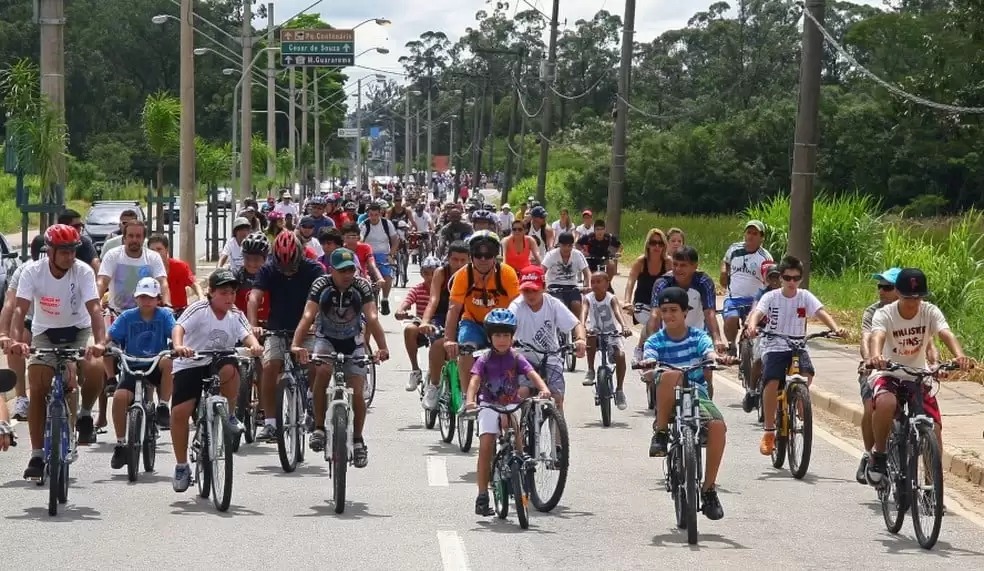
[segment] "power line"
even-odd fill
[[[601,75],[598,79],[594,84],[582,93],[576,96],[570,96],[563,94],[558,91],[551,85],[550,88],[553,93],[562,98],[568,100],[576,100],[581,98],[587,95],[591,92],[605,79],[605,75]]]

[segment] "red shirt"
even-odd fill
[[[235,303],[237,308],[247,315],[248,299],[252,286],[249,287],[242,287],[237,290]],[[264,323],[268,320],[270,309],[270,297],[263,293],[261,302],[257,312],[257,318],[259,322]]]
[[[364,277],[368,275],[368,268],[369,260],[373,258],[373,250],[370,244],[359,242],[355,249],[356,256],[360,263],[359,271]]]
[[[343,210],[336,210],[326,216],[332,219],[334,223],[336,228],[341,229],[343,225],[351,221],[347,213]]]
[[[176,309],[182,309],[188,306],[188,302],[187,287],[193,287],[196,282],[195,275],[191,272],[190,267],[185,261],[171,257],[168,262],[167,277],[167,281],[170,292],[171,302],[172,307]]]

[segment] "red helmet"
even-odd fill
[[[760,266],[761,280],[764,282],[766,282],[770,274],[778,274],[779,272],[778,267],[774,261],[763,261]]]
[[[291,272],[296,270],[303,256],[303,249],[299,240],[293,232],[282,232],[276,236],[272,249],[273,257],[281,270]]]
[[[47,228],[44,235],[45,243],[49,249],[76,249],[81,243],[81,239],[79,233],[74,227],[64,224],[56,224]]]

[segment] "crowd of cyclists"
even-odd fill
[[[312,363],[312,356],[333,351],[385,362],[391,354],[378,314],[387,315],[398,256],[406,251],[420,268],[421,281],[408,288],[394,315],[405,322],[403,341],[412,368],[405,389],[416,392],[424,382],[422,407],[435,410],[443,363],[454,359],[461,373],[462,413],[477,413],[479,447],[476,514],[490,515],[489,472],[501,415],[483,404],[513,404],[530,397],[552,398],[562,412],[566,390],[560,336],[570,338],[576,358],[588,358],[584,386],[594,385],[598,335],[632,335],[632,324],[642,325],[633,361],[683,367],[709,360],[734,365],[740,337],[755,339],[753,378],[764,382],[746,385],[745,410],[758,398],[765,412],[759,452],[771,456],[776,445],[777,388],[794,355],[771,335],[804,336],[811,317],[843,336],[843,330],[813,293],[800,287],[804,264],[790,255],[776,262],[763,245],[768,230],[760,220],[747,221],[741,238],[722,255],[719,282],[725,293],[720,328],[715,280],[698,269],[699,254],[679,228],[649,230],[642,254],[629,263],[625,291],[618,297],[611,286],[624,245],[587,209],[578,226],[564,209],[551,224],[546,209],[531,197],[515,209],[488,205],[480,193],[445,202],[409,185],[317,195],[298,206],[289,191],[260,205],[247,199],[233,224],[233,234],[204,290],[182,261],[169,256],[166,236],[147,236],[146,225],[124,212],[116,246],[109,240],[98,258],[89,254],[78,212],[66,211],[43,234],[43,246],[10,277],[0,322],[0,344],[19,379],[13,417],[28,421],[31,451],[24,478],[42,477],[45,400],[56,364],[49,355],[33,355],[30,348],[63,347],[85,349],[85,356],[69,367],[68,387],[81,389],[74,423],[78,444],[91,444],[107,422],[105,401],[95,422],[91,416],[107,384],[116,383],[112,415],[117,444],[110,466],[123,467],[123,417],[134,383],[105,352],[114,346],[138,358],[173,350],[173,358],[150,378],[157,389],[159,423],[171,431],[175,460],[173,490],[183,493],[192,481],[187,459],[190,417],[205,378],[217,369],[224,395],[234,403],[242,380],[235,360],[209,361],[196,353],[242,345],[261,362],[256,381],[263,418],[258,440],[276,439],[276,387],[289,352],[308,370],[313,381],[313,425],[308,445],[316,452],[325,449],[325,391],[331,365]],[[859,381],[865,412],[863,432],[866,451],[857,479],[876,486],[886,474],[885,447],[899,401],[899,373],[887,370],[890,362],[924,369],[941,358],[932,340],[939,337],[962,369],[972,366],[939,309],[925,300],[930,288],[921,270],[892,268],[874,276],[879,298],[864,314]],[[708,447],[701,501],[704,515],[715,521],[725,515],[716,488],[727,428],[714,400],[712,372],[698,369],[686,378],[696,388]],[[659,367],[643,375],[657,397],[649,456],[666,456],[675,389],[683,379],[681,372]],[[367,371],[364,365],[346,364],[344,374],[354,398],[353,466],[365,468],[370,457],[363,435],[367,408],[362,396]],[[615,405],[623,411],[628,405],[623,387],[628,360],[619,342],[608,344],[616,374]],[[938,402],[928,395],[924,405],[941,433]],[[13,439],[5,418],[0,417],[0,451]],[[798,363],[810,380],[816,371],[805,352]],[[229,426],[243,431],[241,420],[232,415]],[[426,347],[425,373],[417,352]]]

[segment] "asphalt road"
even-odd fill
[[[324,459],[314,454],[293,474],[282,474],[274,444],[244,446],[237,456],[232,506],[228,513],[217,513],[210,501],[198,499],[193,489],[176,495],[170,483],[173,467],[168,433],[164,433],[158,456],[158,471],[130,485],[123,470],[110,470],[112,435],[102,435],[98,444],[82,448],[73,469],[69,502],[55,518],[46,515],[47,490],[20,479],[28,457],[26,424],[15,426],[23,444],[0,456],[0,518],[4,532],[0,556],[5,569],[105,569],[145,562],[161,569],[184,568],[189,561],[215,561],[219,556],[235,567],[312,569],[326,566],[371,569],[651,569],[655,563],[685,568],[735,569],[754,565],[798,569],[870,568],[984,568],[984,543],[979,525],[957,515],[946,516],[940,542],[931,553],[918,548],[908,521],[898,537],[886,533],[873,491],[853,481],[858,455],[826,433],[816,440],[810,474],[801,482],[774,468],[757,451],[759,433],[751,418],[740,411],[736,386],[719,382],[718,400],[729,424],[729,445],[719,482],[726,518],[714,523],[699,515],[700,546],[691,548],[673,524],[672,502],[662,486],[662,460],[647,458],[651,417],[645,409],[643,387],[631,370],[626,384],[630,409],[615,412],[613,426],[604,429],[588,388],[580,386],[584,362],[568,378],[568,416],[572,439],[572,464],[566,494],[552,514],[533,513],[530,530],[520,530],[512,513],[506,521],[473,515],[476,457],[439,442],[439,431],[423,429],[417,394],[403,391],[409,367],[396,323],[390,316],[383,320],[395,358],[381,366],[380,387],[366,427],[371,462],[365,470],[349,469],[348,503],[342,516],[333,513]]]

